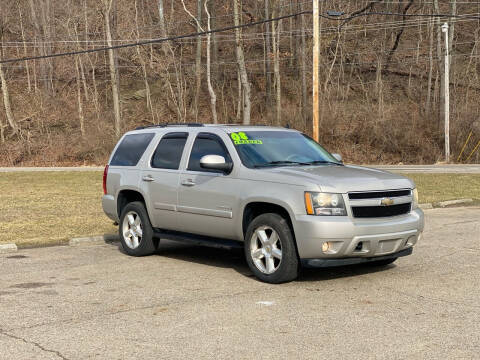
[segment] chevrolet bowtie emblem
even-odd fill
[[[384,206],[389,206],[394,205],[394,200],[390,198],[383,198],[381,201],[381,205]]]

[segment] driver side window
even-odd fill
[[[223,142],[217,135],[206,133],[200,133],[197,137],[193,145],[189,160],[188,169],[189,171],[210,172],[221,173],[221,171],[204,169],[200,165],[200,161],[203,156],[210,155],[218,155],[224,157],[227,162],[231,162],[231,158]]]

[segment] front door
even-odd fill
[[[194,142],[186,170],[181,173],[178,194],[178,202],[179,228],[185,232],[223,238],[235,239],[234,222],[234,217],[239,215],[233,213],[238,198],[236,191],[237,179],[221,172],[201,168],[200,159],[207,155],[221,155],[228,161],[232,161],[222,139],[215,134],[207,133],[199,133]]]

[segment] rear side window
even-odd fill
[[[133,134],[125,136],[121,143],[118,147],[111,161],[110,165],[115,166],[136,166],[143,154],[153,138],[155,134],[151,133],[146,133],[144,134]]]
[[[216,155],[223,156],[227,162],[232,160],[231,159],[222,140],[217,136],[213,134],[199,134],[194,143],[191,153],[188,168],[188,170],[194,171],[207,172],[217,172],[219,171],[203,169],[200,165],[200,161],[203,156],[210,155]]]
[[[159,143],[155,152],[152,158],[151,165],[154,168],[165,169],[178,170],[186,142],[188,137],[188,133],[171,133],[164,136]]]

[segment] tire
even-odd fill
[[[297,278],[299,270],[299,261],[292,232],[285,218],[275,213],[267,213],[256,217],[248,226],[245,238],[245,251],[246,259],[250,269],[258,279],[265,282],[275,284],[292,281]]]
[[[374,261],[366,263],[367,266],[377,267],[386,266],[391,264],[395,262],[398,258],[393,258],[389,259]]]
[[[158,244],[158,240],[154,239],[153,234],[153,229],[147,212],[145,206],[142,202],[131,202],[124,207],[121,213],[119,225],[119,234],[122,246],[124,250],[128,255],[137,257],[151,255],[156,251]]]

